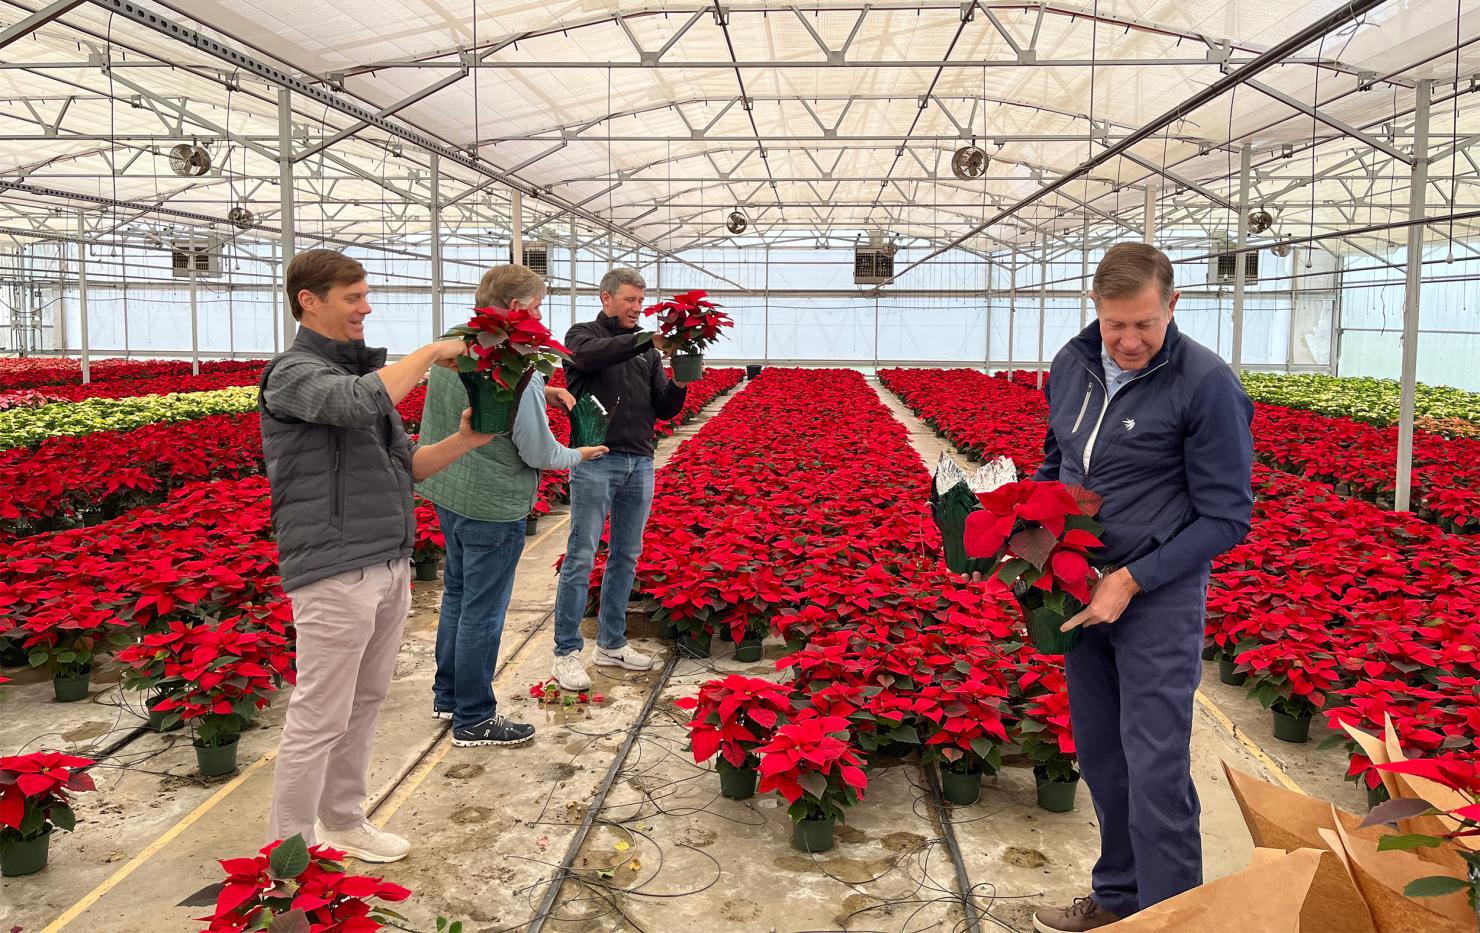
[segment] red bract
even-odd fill
[[[473,371],[484,373],[501,389],[501,396],[512,400],[516,388],[531,370],[538,368],[547,375],[551,374],[555,362],[569,359],[569,354],[537,317],[524,309],[506,309],[494,307],[476,308],[470,322],[449,329],[449,335],[463,337],[473,354],[472,358],[459,360],[459,366],[464,372]]]
[[[1089,549],[1101,546],[1099,526],[1089,519],[1099,508],[1099,497],[1083,489],[1076,490],[1053,481],[1010,483],[979,496],[983,508],[967,515],[963,540],[968,557],[993,559],[1004,562],[997,579],[1009,585],[1019,579],[1046,592],[1063,591],[1084,604],[1090,600],[1090,589],[1095,577],[1088,560]]]
[[[755,750],[770,741],[779,725],[785,723],[792,713],[792,689],[767,680],[734,674],[723,679],[711,680],[702,685],[698,697],[686,697],[676,701],[675,706],[693,713],[686,726],[690,733],[691,750],[697,763],[703,763],[717,754],[732,768],[755,767]]]
[[[54,752],[39,752],[0,758],[0,843],[32,839],[55,827],[70,832],[76,824],[67,793],[96,790],[95,785],[86,770],[96,763],[91,759]]]
[[[326,846],[305,847],[301,837],[271,842],[256,856],[219,861],[226,874],[213,915],[200,919],[210,924],[202,933],[236,933],[263,928],[267,916],[300,915],[309,933],[369,933],[384,928],[386,917],[367,901],[373,899],[398,903],[410,897],[409,889],[376,877],[347,874],[341,862],[345,853]]]
[[[868,780],[861,767],[862,761],[851,745],[847,719],[834,716],[820,716],[811,711],[803,711],[796,720],[780,727],[771,741],[760,748],[760,792],[777,791],[790,805],[789,813],[794,821],[830,816],[842,818],[844,808],[860,801]]]
[[[0,358],[0,391],[34,388],[39,386],[97,389],[123,381],[135,382],[172,377],[190,377],[191,363],[180,360],[150,360],[110,359],[92,360],[89,367],[91,383],[82,387],[80,360],[72,358]],[[198,366],[202,376],[235,373],[257,374],[264,365],[264,360],[224,360],[203,362]],[[134,389],[120,396],[151,394]],[[48,393],[65,389],[47,389]]]
[[[722,330],[733,325],[733,321],[723,312],[718,310],[720,306],[708,300],[703,289],[677,294],[670,300],[659,302],[645,309],[645,314],[657,317],[659,334],[672,341],[677,350],[698,354],[717,340]]]

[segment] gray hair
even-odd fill
[[[603,276],[600,285],[600,291],[614,296],[622,285],[629,285],[643,290],[647,287],[644,279],[636,270],[628,267],[618,267],[612,269]]]

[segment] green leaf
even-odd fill
[[[54,805],[50,811],[49,818],[53,825],[59,829],[70,832],[74,829],[76,820],[74,812],[68,807],[64,805]]]
[[[269,867],[271,876],[280,880],[293,880],[307,869],[310,859],[307,845],[300,833],[282,841],[270,856]]]
[[[1462,879],[1446,876],[1428,876],[1409,883],[1404,890],[1405,895],[1412,898],[1440,897],[1469,889],[1469,883]]]
[[[823,775],[813,772],[809,772],[799,775],[798,782],[806,792],[816,799],[822,799],[827,789],[827,781]]]
[[[274,917],[266,928],[269,933],[310,933],[312,926],[306,913],[300,909],[294,909]]]
[[[1401,851],[1419,848],[1439,848],[1442,844],[1442,840],[1437,837],[1420,834],[1404,834],[1400,835],[1386,835],[1381,837],[1378,842],[1378,851]]]

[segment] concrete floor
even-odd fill
[[[374,819],[416,844],[406,861],[374,869],[415,892],[401,909],[413,929],[432,930],[438,913],[467,921],[468,933],[523,929],[549,897],[548,930],[763,931],[961,929],[959,883],[942,836],[941,818],[951,819],[984,929],[1029,930],[1031,910],[1084,894],[1098,843],[1093,811],[1084,792],[1074,813],[1052,814],[1036,809],[1030,770],[1007,767],[973,806],[937,813],[918,764],[904,761],[874,769],[867,799],[840,828],[835,850],[808,856],[789,847],[790,823],[773,795],[739,802],[718,797],[716,776],[688,757],[675,701],[721,670],[771,676],[781,645],[768,643],[765,660],[749,665],[733,662],[729,645],[718,642],[712,660],[679,659],[646,717],[641,715],[663,671],[636,674],[591,668],[604,704],[567,709],[540,706],[527,691],[547,677],[552,654],[553,563],[564,548],[568,516],[561,510],[546,518],[522,558],[495,685],[504,714],[537,724],[537,741],[518,749],[454,749],[428,711],[439,584],[418,584],[403,654],[383,713],[371,781]],[[174,905],[219,877],[215,859],[252,853],[264,840],[274,751],[286,698],[281,698],[242,739],[240,774],[214,783],[197,779],[188,740],[148,734],[128,744],[116,767],[98,770],[99,793],[81,798],[79,833],[54,839],[51,868],[40,875],[0,882],[0,928],[98,933],[200,929],[189,919],[208,911]],[[1310,792],[1357,809],[1362,797],[1341,781],[1343,753],[1273,742],[1266,715],[1238,689],[1219,685],[1211,664],[1193,738],[1194,771],[1203,800],[1207,876],[1218,877],[1245,867],[1252,847],[1220,769],[1223,761],[1266,778],[1278,767]],[[50,704],[48,683],[7,686],[0,707],[0,749],[102,745],[138,721],[114,686],[77,705]],[[932,465],[945,445],[885,391],[880,397],[909,428],[916,450]],[[630,735],[634,736],[599,814],[579,847],[574,845],[581,822]],[[638,646],[668,656],[639,605],[628,628]],[[660,463],[722,406],[728,395],[659,447]],[[571,875],[551,892],[560,864],[572,847]]]

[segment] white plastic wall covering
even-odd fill
[[[1410,509],[1413,437],[1415,410],[1417,357],[1420,316],[1424,227],[1421,223],[1408,227],[1406,260],[1407,266],[1403,310],[1402,361],[1399,425],[1394,507],[1398,512]],[[1428,137],[1432,80],[1419,80],[1415,93],[1413,140],[1413,160],[1409,187],[1410,205],[1409,209],[1410,221],[1425,217],[1426,190],[1428,185]]]

